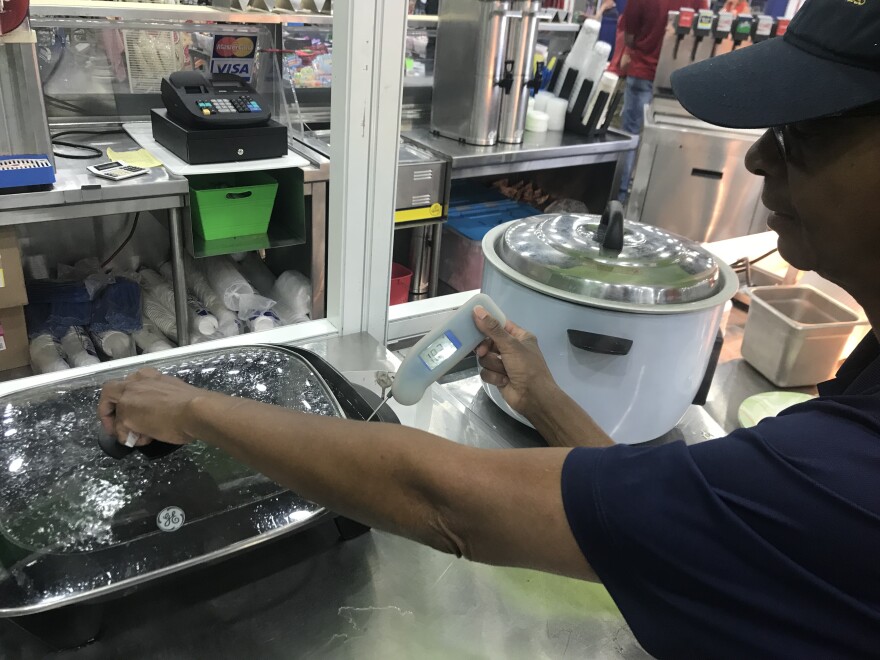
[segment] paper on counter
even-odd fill
[[[116,160],[121,161],[128,165],[145,168],[161,167],[164,164],[144,148],[127,151],[118,151],[108,148],[107,155],[110,160]]]

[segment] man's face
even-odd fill
[[[763,202],[773,212],[767,225],[779,234],[778,244],[781,256],[800,270],[814,270],[840,285],[858,288],[864,286],[865,278],[880,275],[880,131],[880,117],[842,117],[792,124],[783,129],[788,151],[788,158],[783,158],[772,132],[768,131],[750,150],[745,160],[748,170],[765,178]]]

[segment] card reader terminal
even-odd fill
[[[243,127],[265,125],[271,117],[267,102],[241,77],[231,74],[213,74],[210,78],[200,71],[178,71],[162,79],[161,86],[161,96],[170,118],[182,125],[196,128]]]

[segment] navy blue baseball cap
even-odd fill
[[[671,80],[673,89],[679,101],[689,113],[709,123],[732,128],[763,128],[841,114],[880,101],[880,2],[876,0],[808,0],[794,16],[784,35],[685,67],[673,73]]]

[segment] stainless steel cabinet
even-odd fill
[[[658,226],[698,241],[715,241],[765,231],[767,211],[761,202],[762,179],[748,172],[744,164],[745,154],[762,132],[720,129],[690,117],[659,113],[654,105],[645,107],[645,122],[635,168],[632,193],[627,211],[628,218]]]

